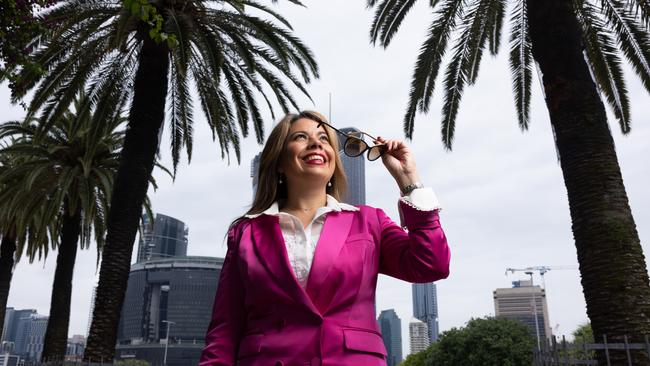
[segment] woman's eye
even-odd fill
[[[329,137],[326,135],[321,135],[320,138],[323,141],[329,141]]]
[[[307,137],[306,135],[302,134],[298,134],[293,138],[296,140],[302,139],[306,139]]]

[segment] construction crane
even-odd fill
[[[576,266],[562,265],[560,266],[534,266],[523,268],[507,268],[505,273],[507,276],[508,272],[514,273],[517,272],[523,272],[527,274],[535,272],[539,272],[542,280],[542,287],[545,288],[544,274],[552,270],[575,270],[579,268]]]
[[[530,285],[533,286],[533,272],[539,272],[542,280],[542,287],[545,291],[545,283],[544,276],[546,272],[553,270],[562,270],[579,269],[575,266],[568,266],[564,265],[562,266],[534,266],[523,268],[507,268],[505,274],[507,276],[509,271],[514,274],[516,272],[523,272],[530,276]],[[533,291],[532,305],[534,317],[538,352],[541,348],[540,331],[539,329],[538,316],[535,295]]]

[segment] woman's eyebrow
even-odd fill
[[[308,135],[309,135],[309,132],[304,130],[297,130],[299,131],[295,131],[289,135],[291,137],[297,134],[302,133]],[[317,133],[319,136],[324,134],[327,135],[327,131],[323,130],[319,130]]]
[[[289,136],[291,137],[297,134],[302,133],[307,134],[307,132],[303,130],[300,130],[292,132]]]

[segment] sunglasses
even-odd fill
[[[301,112],[293,119],[296,120],[302,118],[306,118],[315,121],[318,125],[317,127],[324,125],[332,129],[339,134],[346,138],[342,149],[346,156],[355,157],[361,156],[365,152],[367,152],[367,158],[370,162],[378,159],[383,155],[386,150],[386,145],[382,144],[370,146],[364,139],[364,135],[373,140],[375,142],[376,138],[367,133],[360,131],[345,133],[336,128],[328,123],[323,121],[315,115],[307,112]]]

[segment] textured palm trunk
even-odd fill
[[[108,220],[106,241],[103,252],[92,323],[84,357],[85,361],[102,362],[111,362],[114,356],[118,324],[127,284],[134,241],[158,146],[158,133],[164,121],[164,110],[167,92],[169,60],[167,46],[155,44],[145,32],[142,49],[139,58],[139,64],[135,78],[134,93],[125,140],[120,163],[115,181]]]
[[[583,55],[580,29],[570,0],[527,0],[533,55],[541,70],[548,109],[568,195],[573,230],[587,310],[597,342],[601,342],[606,334],[608,342],[623,342],[623,336],[628,335],[633,341],[642,342],[643,336],[650,333],[650,288],[646,265],[635,224],[629,205],[604,107]],[[626,364],[624,351],[610,352],[614,359],[611,365]],[[633,365],[650,365],[649,359],[637,352]],[[600,354],[601,364],[606,364]]]
[[[11,282],[14,264],[14,260],[16,248],[16,240],[14,235],[11,231],[2,235],[0,246],[0,335],[4,327],[5,315],[5,311],[7,303]]]
[[[61,241],[58,249],[57,262],[52,290],[50,310],[41,358],[43,362],[62,362],[66,354],[70,313],[73,274],[81,228],[81,213],[79,209],[72,216],[68,215],[67,200],[64,208],[65,216],[63,220],[61,231]]]

